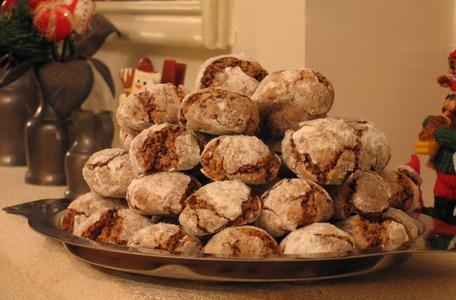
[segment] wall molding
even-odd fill
[[[234,41],[233,14],[234,0],[191,0],[189,1],[133,1],[111,2],[97,2],[97,11],[103,14],[120,29],[123,35],[119,38],[114,38],[113,41],[123,41],[162,46],[207,49],[225,49],[231,47]]]

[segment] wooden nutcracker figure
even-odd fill
[[[434,206],[435,216],[448,223],[454,223],[453,212],[456,205],[456,173],[454,160],[456,149],[456,50],[452,50],[448,58],[450,70],[449,74],[438,77],[438,82],[441,86],[450,88],[451,92],[447,96],[443,104],[441,116],[428,116],[423,123],[423,129],[419,135],[419,140],[415,146],[415,152],[418,154],[429,154],[430,164],[436,173],[436,180],[434,188]]]

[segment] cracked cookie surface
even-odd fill
[[[139,211],[139,213],[146,215],[179,215],[182,209],[184,200],[197,189],[202,185],[194,178],[185,174],[177,172],[158,172],[156,173],[142,176],[133,180],[128,187],[127,194],[127,200],[130,207]]]
[[[319,185],[306,179],[295,178],[291,179],[284,179],[278,182],[261,196],[262,206],[262,211],[256,223],[257,226],[264,229],[276,238],[302,227],[313,223],[327,221],[332,217],[334,209],[332,200],[328,193]]]
[[[123,198],[125,197],[127,188],[134,176],[132,166],[131,166],[127,151],[121,148],[114,148],[110,149],[106,149],[93,153],[84,166],[82,172],[84,178],[91,190],[104,197]]]
[[[233,227],[227,228],[213,236],[208,242],[203,249],[203,253],[207,253],[219,255],[231,255],[235,256],[252,255],[265,256],[277,254],[279,253],[279,248],[277,242],[265,231],[259,228],[252,226],[241,226],[237,227]]]
[[[200,146],[201,140],[192,130],[188,129],[181,125],[176,125],[168,123],[155,124],[144,130],[131,141],[129,155],[131,163],[135,172],[140,174],[146,172],[190,170],[200,162]]]
[[[208,59],[201,67],[196,79],[195,88],[200,89],[210,87],[219,87],[228,90],[251,96],[257,87],[259,82],[269,73],[258,63],[240,55],[222,55]]]
[[[179,225],[164,223],[159,223],[150,225],[139,230],[133,235],[128,244],[128,246],[135,247],[164,250],[171,252],[175,252],[189,254],[194,254],[199,253],[202,246],[200,241],[197,237],[190,235],[182,230],[182,229]]]
[[[116,117],[118,125],[125,130],[134,131],[141,131],[154,124],[166,122],[178,124],[178,113],[184,94],[183,88],[174,86],[173,84],[168,83],[166,84],[157,84],[147,87],[145,91],[138,94],[131,94],[123,101],[119,105],[116,111]]]
[[[196,131],[214,135],[237,134],[243,134],[252,135],[257,132],[259,125],[259,110],[257,104],[252,101],[248,96],[234,92],[218,88],[206,88],[208,89],[197,90],[187,94],[183,101],[179,114],[179,122],[187,127]]]
[[[351,235],[354,240],[358,250],[364,250],[370,248],[378,248],[383,251],[389,251],[397,249],[409,240],[409,239],[405,226],[393,220],[370,220],[359,215],[355,215],[337,225],[338,227]]]
[[[103,197],[93,192],[89,192],[79,196],[70,203],[67,209],[67,212],[62,217],[60,224],[60,228],[66,231],[71,232],[83,222],[91,215],[99,210],[110,209],[116,209],[125,208],[125,204],[119,199],[109,198]]]
[[[288,70],[277,71],[266,76],[262,82],[260,83],[252,96],[252,100],[258,103],[262,117],[269,133],[275,136],[282,136],[289,129],[297,129],[300,122],[326,116],[334,101],[334,90],[330,82],[320,73],[307,69],[286,69]]]
[[[280,244],[281,251],[285,254],[295,254],[301,257],[332,256],[344,256],[355,251],[355,242],[351,236],[342,230],[329,223],[314,223],[292,232],[285,237]]]
[[[301,123],[300,128],[294,131],[288,130],[282,142],[282,158],[290,170],[300,177],[308,179],[323,185],[336,185],[341,184],[347,180],[353,173],[359,169],[359,158],[361,154],[361,142],[355,131],[342,120],[330,118],[322,118]]]
[[[231,136],[222,136],[211,140],[204,149],[201,155],[201,161],[202,167],[201,172],[211,179],[219,181],[227,179],[237,179],[249,184],[255,185],[264,184],[273,181],[277,176],[281,162],[279,157],[271,152],[267,145],[255,136],[236,135]]]
[[[346,182],[341,186],[335,189],[333,197],[335,206],[334,216],[336,219],[343,220],[354,214],[360,214],[366,216],[378,216],[387,210],[390,204],[389,201],[391,194],[390,188],[388,184],[381,176],[374,172],[370,171],[358,171]]]
[[[202,187],[189,196],[184,203],[184,208],[179,217],[179,222],[185,231],[196,236],[203,236],[215,233],[226,227],[247,224],[254,222],[259,216],[261,208],[261,204],[259,198],[252,195],[250,188],[240,181],[234,180],[229,180],[225,181],[219,181],[210,183]]]

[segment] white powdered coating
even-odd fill
[[[205,196],[204,197],[208,204],[212,205],[216,210],[218,214],[232,221],[242,214],[242,203],[249,200],[251,192],[251,189],[246,185],[240,181],[234,180],[230,180],[228,181],[222,181],[209,183],[197,191]]]
[[[391,206],[398,208],[404,211],[409,214],[412,214],[415,209],[419,206],[419,197],[420,193],[418,187],[411,178],[401,172],[394,170],[385,169],[381,174],[381,175],[390,186],[391,193],[390,202]]]
[[[287,131],[282,142],[282,156],[284,161],[291,170],[300,177],[303,177],[322,184],[340,184],[344,182],[346,178],[358,169],[357,161],[359,156],[358,149],[360,140],[353,129],[341,120],[330,118],[323,118],[300,123],[301,127],[295,131]],[[314,169],[310,164],[315,165]],[[308,157],[311,161],[306,161]]]
[[[208,88],[200,90],[196,90],[186,95],[182,103],[180,114],[181,123],[185,123],[186,127],[198,131],[214,135],[235,134],[245,134],[252,135],[257,131],[259,124],[259,111],[258,107],[249,97],[233,92],[216,88]]]
[[[68,209],[72,209],[78,212],[74,215],[73,228],[74,229],[77,227],[83,222],[91,215],[99,210],[115,209],[124,208],[125,206],[119,199],[109,198],[105,198],[93,192],[89,192],[79,196],[69,204]]]
[[[268,233],[261,229],[253,226],[242,226],[238,227],[231,227],[223,230],[212,237],[207,243],[201,252],[206,253],[220,255],[265,255],[276,254],[278,250],[278,246],[276,242]]]
[[[101,216],[106,212],[109,210],[108,209],[103,209],[97,211],[93,213],[87,218],[77,226],[75,225],[73,232],[73,234],[79,237],[83,236],[82,235],[91,225],[100,220]]]
[[[323,78],[321,82],[319,76],[323,77],[312,70],[303,68],[304,69],[289,69],[272,73],[265,77],[258,86],[255,92],[252,96],[252,100],[258,103],[261,111],[266,120],[267,126],[271,130],[273,135],[281,136],[289,129],[297,129],[300,122],[324,116],[330,109],[334,100],[334,90],[331,84]]]
[[[187,129],[185,133],[177,137],[175,141],[176,152],[179,158],[178,163],[175,170],[189,170],[191,169],[200,163],[200,147],[194,131]]]
[[[315,257],[319,255],[328,256],[344,256],[354,251],[354,240],[350,235],[331,224],[327,223],[315,223],[292,232],[281,242],[280,247],[284,254],[295,254],[301,256]]]
[[[252,197],[250,188],[240,181],[233,180],[227,181],[219,181],[210,183],[202,187],[187,198],[184,208],[179,216],[179,221],[185,231],[193,235],[202,236],[217,232],[224,228],[230,222],[236,220],[237,224],[241,225],[253,222],[257,219],[261,209],[261,203],[257,197]],[[254,201],[251,208],[247,207],[245,212],[242,206],[246,201]],[[196,201],[196,206],[188,203],[193,201]]]
[[[292,178],[294,179],[284,179],[277,183],[270,189],[263,194],[261,198],[263,208],[257,221],[256,225],[264,229],[275,237],[281,236],[295,230],[300,227],[316,222],[328,221],[332,216],[334,209],[332,200],[328,193],[320,186],[306,179]]]
[[[136,232],[130,240],[127,246],[135,247],[165,250],[188,254],[194,254],[199,253],[202,246],[198,238],[184,233],[184,235],[178,238],[176,242],[172,242],[176,235],[180,234],[181,230],[180,226],[172,224],[162,223],[156,223],[143,228]]]
[[[355,175],[353,180],[356,182],[354,193],[351,200],[354,206],[358,212],[369,215],[382,213],[384,211],[389,207],[389,199],[391,195],[389,186],[383,178],[376,173],[369,171],[360,171]]]
[[[223,167],[227,174],[235,174],[242,166],[249,165],[255,165],[260,161],[268,157],[272,154],[268,146],[255,136],[235,135],[231,136],[223,136],[213,139],[208,143],[203,151],[201,156],[207,155],[207,149],[210,149],[215,144],[219,143],[216,150],[223,159]]]
[[[98,210],[103,209],[110,209],[121,208],[125,207],[119,199],[106,198],[99,195],[93,192],[89,192],[79,196],[75,199],[69,204],[68,209],[75,209],[78,213],[82,213],[88,216]]]
[[[165,171],[171,171],[190,170],[200,162],[200,149],[196,135],[192,130],[186,130],[185,132],[176,137],[175,141],[176,153],[178,157],[178,161],[177,166],[173,167]],[[155,124],[144,130],[133,139],[130,144],[129,158],[133,169],[136,174],[140,174],[149,171],[143,167],[144,160],[139,152],[140,149],[153,133],[158,132],[170,126],[179,126],[168,123],[163,123],[159,124]],[[159,145],[151,145],[155,147]]]
[[[211,85],[214,87],[218,87],[250,96],[253,94],[259,83],[256,79],[251,77],[242,71],[242,70],[239,66],[233,67],[227,67],[221,72],[217,73]]]
[[[380,173],[387,165],[391,157],[391,148],[386,135],[376,124],[370,121],[359,119],[352,119],[346,118],[345,120],[349,126],[351,126],[357,133],[361,140],[362,148],[360,159],[360,168],[366,170],[372,170]]]
[[[406,231],[407,231],[408,237],[411,240],[415,240],[418,236],[418,229],[415,223],[411,217],[404,212],[398,209],[394,208],[389,208],[382,216],[383,219],[387,219],[392,220],[401,224],[405,227]]]
[[[409,238],[405,226],[397,222],[393,221],[392,221],[386,226],[385,230],[388,237],[386,243],[382,245],[382,249],[385,251],[391,251],[396,249],[403,245],[405,243],[409,241]]]
[[[147,175],[134,179],[130,184],[127,191],[127,200],[130,207],[139,210],[141,214],[152,215],[178,215],[182,209],[182,202],[188,187],[191,182],[191,177],[182,173],[174,172],[160,172],[149,175]]]
[[[211,87],[220,87],[225,89],[243,94],[250,96],[253,94],[259,83],[256,79],[251,77],[243,72],[241,68],[237,66],[233,68],[231,67],[226,67],[223,71],[216,74],[214,80],[211,84]],[[223,55],[217,56],[210,58],[203,63],[200,69],[195,82],[195,89],[203,88],[201,81],[207,68],[214,62],[224,58],[234,58],[241,61],[249,61],[259,65],[258,63],[251,60],[242,55],[236,55],[230,54],[228,55]]]
[[[91,190],[105,197],[124,198],[126,194],[126,190],[134,176],[127,152],[123,149],[119,148],[114,148],[110,149],[104,149],[93,154],[88,160],[83,168],[82,173],[85,180]]]
[[[136,213],[130,209],[120,209],[115,212],[115,219],[120,218],[122,219],[120,231],[119,239],[128,242],[136,231],[151,224],[151,221],[147,218],[140,215]],[[73,234],[81,237],[84,232],[90,228],[94,223],[98,222],[101,218],[107,211],[109,210],[106,209],[97,211],[90,216],[82,223],[74,229]],[[114,224],[107,224],[104,226],[114,226]]]
[[[147,218],[138,214],[134,210],[128,209],[121,209],[116,212],[118,217],[122,218],[122,229],[119,237],[121,240],[129,242],[134,234],[140,229],[150,225],[151,223],[150,219]]]
[[[120,103],[116,111],[116,115],[117,121],[120,127],[128,130],[141,131],[153,124],[166,122],[177,123],[178,119],[178,111],[180,107],[182,98],[181,93],[173,84],[168,83],[166,84],[157,84],[147,87],[145,93],[135,94],[130,94],[124,101]]]
[[[364,250],[373,247],[378,247],[384,251],[388,251],[396,249],[409,240],[405,227],[401,224],[389,219],[381,221],[371,221],[358,215],[355,215],[338,224],[338,227],[350,234],[353,238],[358,250]]]
[[[133,139],[133,138],[137,136],[139,132],[129,131],[119,127],[119,140],[122,147],[128,151],[130,147],[130,144]]]

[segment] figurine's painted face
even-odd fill
[[[139,93],[145,91],[145,88],[154,84],[156,84],[160,83],[160,73],[144,72],[137,69],[136,69],[132,84],[132,93]]]

